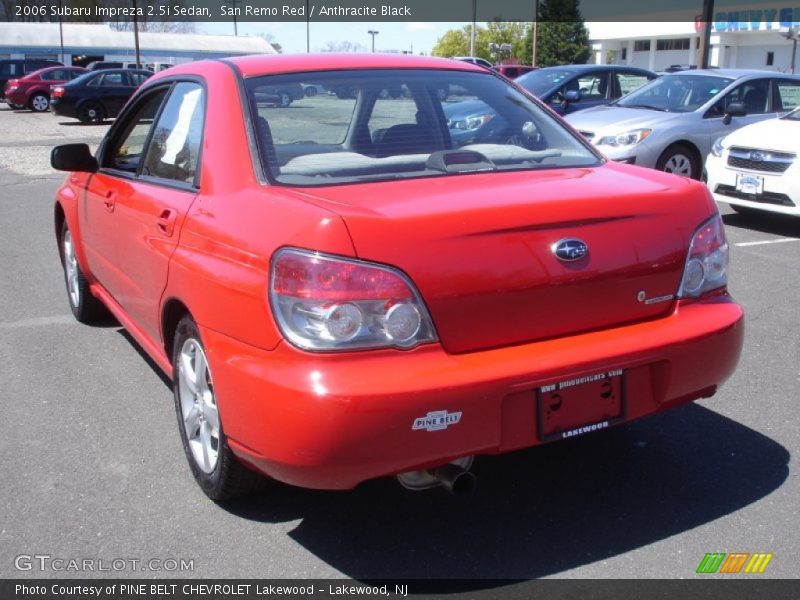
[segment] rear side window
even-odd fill
[[[107,87],[119,87],[127,85],[127,81],[122,73],[107,73],[102,75],[102,79],[100,85]]]
[[[138,104],[125,122],[122,128],[110,142],[108,149],[103,158],[103,166],[132,174],[136,174],[152,124],[166,93],[165,89],[150,94]]]
[[[187,183],[193,183],[199,162],[205,110],[205,100],[202,87],[196,83],[182,82],[175,86],[167,101],[155,127],[147,152],[141,175]]]

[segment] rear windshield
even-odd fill
[[[273,181],[293,185],[323,185],[364,181],[461,174],[482,171],[524,170],[597,165],[602,161],[545,109],[539,107],[499,77],[489,74],[442,70],[360,70],[266,76],[248,79],[246,83],[262,162]]]

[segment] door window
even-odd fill
[[[128,114],[130,118],[125,119],[123,126],[112,140],[103,158],[103,166],[132,174],[137,172],[139,164],[147,138],[158,110],[166,94],[166,89],[161,89],[141,100]]]
[[[100,85],[107,87],[121,87],[127,85],[126,79],[122,73],[116,72],[118,73],[107,73],[102,75],[102,79]]]
[[[581,93],[581,100],[600,100],[606,98],[608,89],[608,73],[593,72],[585,74],[572,81],[566,87],[566,91],[577,90]]]
[[[762,114],[770,112],[769,97],[770,79],[759,79],[745,82],[735,88],[716,104],[714,108],[715,113],[721,115],[725,114],[727,107],[733,103],[744,103],[748,115],[755,114]]]
[[[202,137],[205,111],[203,88],[195,83],[183,82],[176,85],[168,99],[155,127],[147,152],[142,171],[142,175],[172,180],[184,183],[193,183],[197,169]]]

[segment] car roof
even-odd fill
[[[24,78],[32,78],[51,71],[58,70],[75,70],[86,71],[86,69],[82,67],[74,66],[54,65],[38,69],[27,74]]]
[[[595,71],[618,71],[622,70],[627,71],[633,71],[647,73],[651,73],[651,71],[643,68],[623,65],[576,64],[578,65],[561,65],[539,68],[541,69],[536,70],[540,72],[550,70],[562,70],[574,72]]]
[[[720,69],[715,68],[711,69],[703,69],[678,71],[673,73],[666,73],[663,77],[678,76],[719,76],[729,78],[737,79],[745,77],[762,77],[766,76],[773,77],[783,77],[796,78],[797,76],[772,71],[751,69]]]
[[[330,53],[313,54],[269,55],[252,55],[230,58],[229,61],[237,66],[244,77],[283,73],[324,71],[350,69],[439,69],[469,71],[486,74],[487,70],[470,62],[452,60],[448,58],[428,57],[379,53],[371,54],[350,53],[346,54]],[[193,65],[201,69],[202,61]]]

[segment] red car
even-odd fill
[[[345,490],[369,479],[393,474],[414,490],[442,484],[456,492],[473,488],[472,456],[500,453],[590,433],[713,395],[736,368],[743,340],[743,312],[727,293],[728,244],[716,206],[703,184],[672,175],[608,161],[539,102],[498,75],[469,63],[411,56],[326,54],[236,58],[177,66],[146,81],[123,110],[94,157],[86,145],[57,146],[51,156],[54,168],[72,172],[55,197],[55,228],[72,312],[84,323],[109,310],[173,381],[179,429],[193,475],[207,495],[216,501],[259,487],[264,475],[298,486]],[[437,90],[444,85],[459,90],[459,99],[484,101],[505,124],[502,133],[455,147]],[[355,97],[315,96],[282,108],[262,99],[266,90],[299,84],[356,90]],[[406,86],[409,98],[380,97],[389,84]]]
[[[6,85],[5,90],[6,102],[14,108],[28,108],[35,112],[43,112],[49,110],[50,100],[50,86],[65,83],[89,71],[81,67],[56,66],[38,70],[21,78],[9,80]]]

